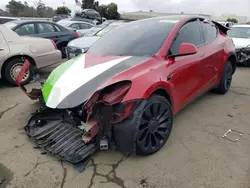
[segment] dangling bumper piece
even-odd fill
[[[63,160],[67,161],[74,164],[78,163],[83,162],[89,158],[97,149],[96,142],[89,142],[87,145],[82,139],[83,131],[76,126],[70,123],[63,119],[64,113],[59,111],[60,112],[54,112],[49,110],[47,111],[34,113],[28,121],[27,125],[25,126],[25,130],[30,138],[36,143],[38,147],[42,148],[44,150],[48,153]]]

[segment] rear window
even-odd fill
[[[17,24],[13,22],[7,22],[3,24],[10,29],[11,29],[18,25],[19,24]]]
[[[161,20],[158,18],[154,19],[143,20],[132,22],[119,26],[113,29],[101,38],[89,49],[88,54],[108,55],[119,56],[151,56],[159,51],[159,50],[172,30],[175,25],[179,20]]]

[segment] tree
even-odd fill
[[[56,11],[55,9],[56,14],[70,14],[71,12],[71,10],[67,7],[63,6],[61,7],[57,7]]]
[[[82,9],[95,9],[98,7],[95,7],[96,5],[94,0],[82,0]],[[98,1],[98,5],[99,7],[99,3]]]
[[[55,14],[54,9],[48,6],[44,6],[46,5],[40,0],[34,2],[34,6],[29,6],[29,5],[26,0],[23,4],[21,1],[11,0],[6,6],[7,12],[9,16],[24,17],[51,17]],[[2,14],[2,11],[0,11],[0,14]]]
[[[20,12],[24,11],[25,7],[22,3],[23,2],[19,1],[11,0],[6,6],[6,7],[8,11],[11,16],[19,16]]]
[[[238,23],[237,19],[233,18],[228,18],[227,21],[229,22]]]
[[[100,5],[102,6],[98,6],[97,10],[101,16],[102,17],[103,17],[107,18],[108,14],[107,9],[107,5]]]
[[[118,19],[120,18],[120,14],[118,13],[118,9],[117,4],[113,3],[111,3],[107,5],[99,5],[99,2],[94,0],[82,0],[82,9],[94,9],[99,12],[101,16],[106,18],[109,19]]]
[[[118,13],[118,9],[117,4],[113,3],[111,3],[107,5],[107,15],[108,13],[107,19],[119,19],[120,18],[120,14]]]
[[[6,11],[2,9],[0,9],[0,16],[10,16],[10,14]]]

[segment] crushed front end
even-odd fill
[[[238,64],[248,66],[250,65],[250,45],[248,45],[248,46],[244,48],[240,48],[235,50],[236,53],[237,59]]]
[[[37,92],[36,99],[40,100],[40,109],[33,113],[25,126],[25,130],[27,134],[36,145],[44,150],[48,153],[61,159],[74,164],[83,163],[89,159],[97,150],[117,149],[127,154],[135,154],[135,149],[134,142],[135,137],[134,135],[136,127],[132,125],[134,121],[139,121],[138,117],[133,115],[138,107],[145,104],[142,99],[129,101],[122,103],[120,103],[131,87],[131,81],[124,81],[112,85],[94,93],[89,99],[77,107],[64,109],[54,109],[47,107],[45,102],[42,97],[41,92]],[[32,99],[35,99],[34,95]],[[127,123],[126,120],[130,120]]]

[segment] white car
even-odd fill
[[[234,23],[233,22],[223,21],[219,21],[217,22],[227,27],[231,28],[232,27]]]
[[[56,22],[66,28],[76,31],[79,35],[81,37],[83,37],[89,30],[90,29],[96,25],[87,22],[77,21],[60,20],[60,21]]]
[[[33,75],[33,71],[42,68],[52,65],[61,61],[62,53],[58,50],[54,41],[48,39],[38,38],[39,37],[20,36],[16,33],[4,25],[0,25],[0,79],[5,80],[9,85],[17,86],[16,79],[23,65],[25,60],[28,59],[32,66],[30,68],[25,74],[22,81],[22,84],[27,84],[31,80]]]
[[[250,65],[250,25],[244,24],[240,25],[233,25],[231,28],[228,32],[228,37],[229,35],[232,39],[234,43],[237,57],[238,59],[238,63],[248,65]]]

